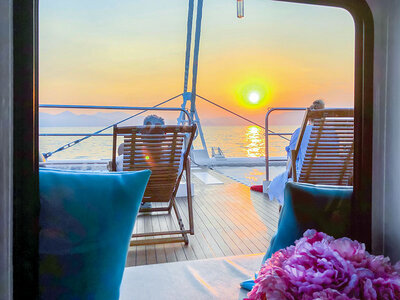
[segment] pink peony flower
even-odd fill
[[[347,238],[336,239],[323,233],[308,229],[300,240],[295,241],[295,245],[276,252],[265,263],[260,271],[254,287],[248,294],[248,299],[266,299],[270,300],[287,299],[299,299],[303,300],[320,299],[334,299],[338,300],[355,299],[400,299],[400,262],[392,266],[389,259],[382,256],[374,256],[365,251],[365,245]]]

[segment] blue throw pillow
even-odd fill
[[[291,182],[286,184],[284,193],[285,197],[283,206],[278,223],[278,228],[263,259],[262,264],[277,251],[294,244],[296,240],[302,237],[304,232],[308,229],[315,229],[337,238],[345,236],[350,236],[350,221],[351,199],[353,192],[353,188],[346,186],[326,186]],[[241,287],[250,291],[254,285],[254,280],[249,279],[241,283]]]
[[[39,172],[40,200],[41,204],[40,217],[40,239],[39,243],[40,265],[40,291],[42,299],[105,299],[110,300],[119,298],[119,289],[124,269],[131,235],[140,204],[151,172],[147,170],[136,172],[125,172],[101,173],[77,171],[66,171],[41,168]]]

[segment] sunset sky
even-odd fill
[[[245,0],[245,17],[241,19],[236,18],[236,0],[204,0],[203,18],[197,90],[199,94],[248,117],[258,122],[262,122],[268,107],[287,106],[308,106],[315,98],[324,98],[328,106],[353,106],[354,48],[354,25],[351,17],[344,9],[276,2],[269,0]],[[40,103],[68,104],[151,106],[180,93],[183,89],[184,61],[186,35],[187,1],[183,0],[68,0],[40,0]],[[230,117],[230,124],[237,122],[233,117],[198,100],[199,115],[205,123]],[[257,104],[251,104],[248,97],[251,93],[258,95]],[[180,101],[175,101],[171,105],[178,106]]]

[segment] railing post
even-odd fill
[[[269,115],[273,110],[274,109],[269,109],[266,115],[265,120],[265,153],[266,171],[266,181],[269,181],[269,141]]]

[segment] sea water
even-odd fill
[[[223,152],[226,157],[261,157],[265,156],[265,130],[256,126],[202,126],[209,154],[211,157],[211,147],[219,147]],[[58,152],[51,156],[50,160],[61,159],[111,159],[112,153],[112,136],[93,136],[65,150]],[[53,151],[68,143],[83,137],[67,136],[40,136],[39,141],[39,152],[44,153]],[[274,157],[282,157],[286,156],[285,147],[289,144],[290,136],[285,136],[285,139],[279,136],[269,136],[269,156]],[[102,128],[100,127],[40,127],[40,133],[59,133],[66,134],[77,133],[91,134]],[[278,133],[288,133],[292,132],[297,128],[294,126],[270,126],[271,130]],[[200,135],[194,142],[194,148],[201,148]],[[112,133],[112,128],[101,133]],[[122,143],[122,138],[119,137],[118,144]]]

